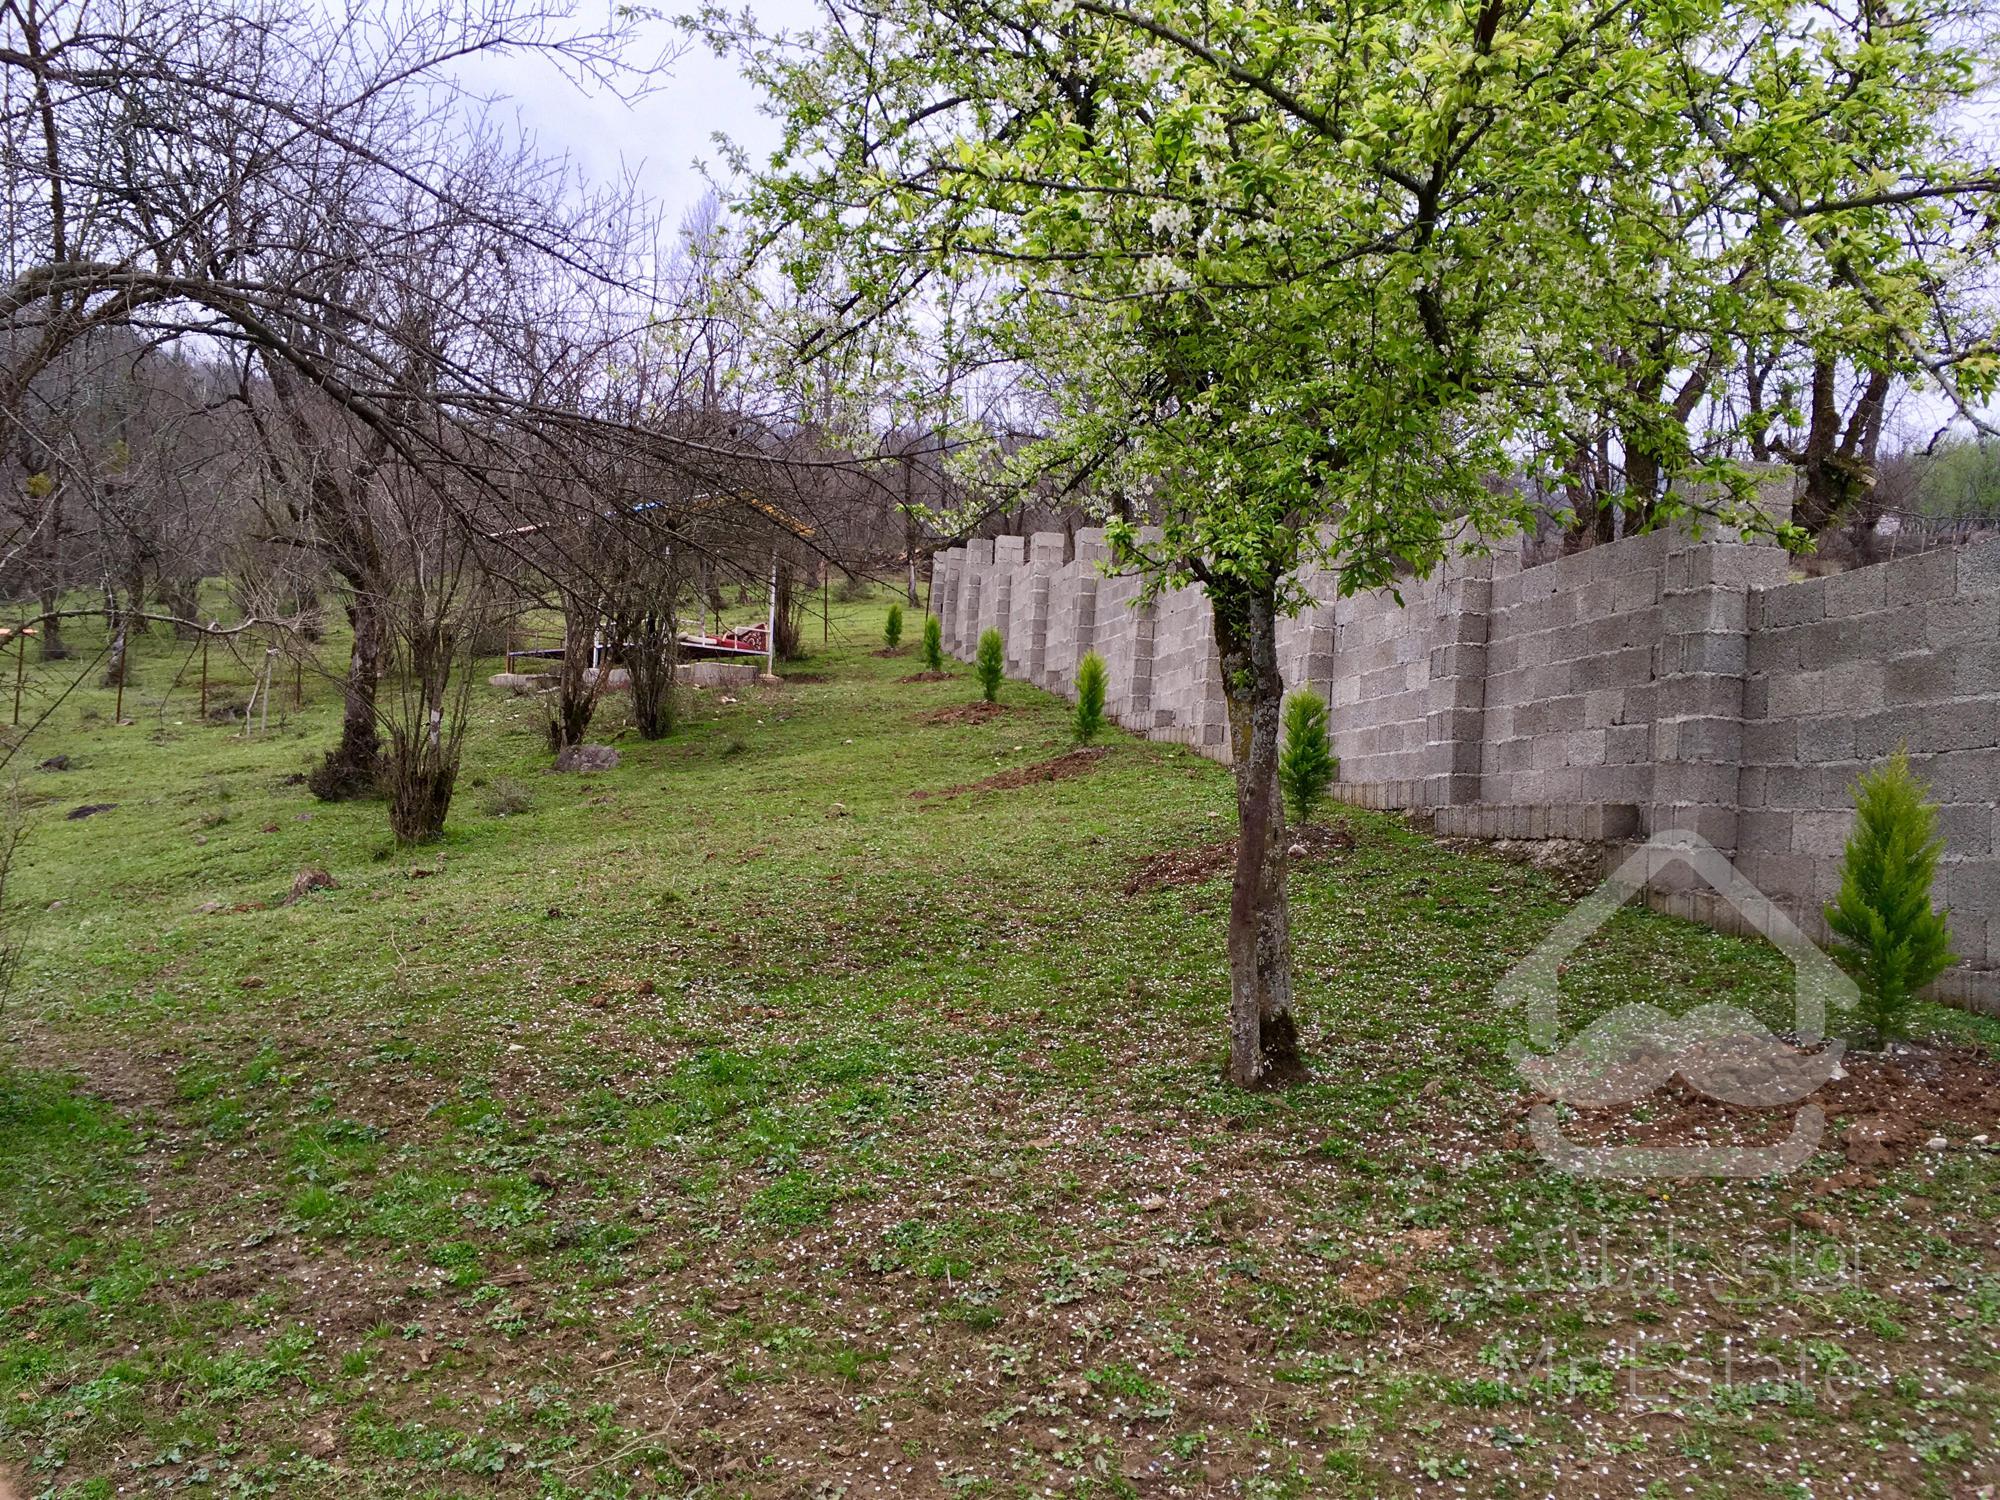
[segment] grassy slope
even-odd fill
[[[149,644],[120,729],[95,685],[70,695],[23,759],[68,751],[73,770],[25,775],[44,808],[18,880],[37,917],[0,1076],[0,1448],[35,1494],[98,1495],[164,1486],[282,1495],[1583,1494],[1959,1494],[1995,1465],[1994,1157],[1951,1152],[1839,1192],[1831,1155],[1791,1182],[1620,1187],[1552,1176],[1523,1147],[1493,983],[1561,914],[1563,897],[1535,872],[1439,848],[1392,819],[1344,812],[1356,847],[1294,877],[1302,1011],[1320,1082],[1281,1098],[1247,1098],[1220,1087],[1223,883],[1123,895],[1138,860],[1227,831],[1227,773],[1180,750],[1119,737],[1094,775],[1006,792],[913,799],[1062,749],[1063,706],[1012,684],[1004,719],[940,728],[913,715],[973,697],[971,683],[902,684],[915,662],[871,654],[878,603],[835,610],[836,646],[801,668],[826,680],[696,700],[683,731],[657,746],[619,737],[624,765],[601,778],[546,775],[535,707],[487,691],[448,839],[416,856],[390,848],[380,806],[319,807],[287,780],[331,734],[332,687],[253,740],[159,701],[186,648]],[[1623,1000],[1746,1002],[1780,1024],[1783,968],[1768,950],[1642,913],[1624,913],[1565,976],[1578,1015]],[[294,871],[327,867],[340,888],[282,907]],[[498,817],[510,780],[529,789],[528,810]]]

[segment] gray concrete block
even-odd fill
[[[1881,610],[1887,606],[1887,578],[1886,565],[1877,564],[1830,576],[1825,580],[1826,596],[1826,613],[1829,618]]]
[[[1757,609],[1756,621],[1758,630],[1767,632],[1791,626],[1816,622],[1825,617],[1825,580],[1812,579],[1762,590],[1753,596]]]
[[[1995,852],[1995,809],[1987,804],[1953,804],[1942,805],[1938,811],[1938,834],[1943,839],[1947,853],[1957,856],[1989,855]],[[1992,869],[1993,878],[2000,882],[2000,865]]]
[[[1851,809],[1800,811],[1793,815],[1792,846],[1796,852],[1837,857],[1842,852],[1853,822]]]
[[[1739,813],[1737,831],[1739,848],[1783,854],[1792,852],[1792,839],[1794,827],[1794,813],[1780,811],[1746,809]]]
[[[1960,596],[2000,593],[2000,541],[1986,541],[1955,549],[1957,591]]]
[[[1957,549],[1945,547],[1892,560],[1882,565],[1887,600],[1891,607],[1949,598],[1957,591]]]
[[[1794,764],[1798,759],[1799,721],[1792,718],[1746,720],[1743,726],[1742,752],[1746,765]]]
[[[1981,644],[1991,647],[2000,641],[2000,593],[1974,593],[1963,588],[1964,568],[1961,560],[1961,593],[1954,598],[1921,606],[1926,645],[1932,649],[1958,644]]]
[[[1797,752],[1800,760],[1820,762],[1853,760],[1856,753],[1856,724],[1852,719],[1837,717],[1801,719],[1797,726]]]

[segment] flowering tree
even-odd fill
[[[1232,732],[1240,831],[1230,923],[1231,1078],[1250,1087],[1303,1075],[1293,1016],[1279,754],[1278,619],[1303,603],[1301,565],[1323,564],[1344,592],[1392,583],[1524,520],[1524,498],[1499,479],[1615,394],[1630,421],[1658,414],[1664,384],[1634,383],[1600,334],[1694,314],[1789,327],[1836,297],[1870,325],[1875,344],[1960,390],[1991,389],[1993,357],[1966,350],[1943,362],[1904,332],[1925,327],[1906,218],[1993,186],[1936,160],[1938,107],[1973,88],[1971,9],[1945,0],[1907,18],[1785,3],[1642,5],[1433,0],[1218,4],[1205,0],[827,0],[826,24],[807,37],[737,37],[787,122],[785,144],[753,201],[802,283],[839,268],[848,327],[893,316],[940,278],[985,277],[980,335],[1039,375],[1047,428],[1014,462],[1141,501],[1157,530],[1112,516],[1114,565],[1142,572],[1152,590],[1198,583],[1211,605]],[[1717,233],[1768,249],[1758,276],[1654,206],[1671,182],[1702,182]],[[1711,508],[1744,522],[1742,479],[1710,464]],[[1660,460],[1689,466],[1684,446],[1660,443]],[[1849,191],[1863,161],[1873,186]]]

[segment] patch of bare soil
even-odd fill
[[[936,726],[959,726],[980,724],[1013,712],[1013,706],[983,701],[925,712],[915,716],[915,723]]]
[[[1533,840],[1484,840],[1448,838],[1437,841],[1454,852],[1485,853],[1513,863],[1529,866],[1550,877],[1567,896],[1578,897],[1588,894],[1601,883],[1610,867],[1606,853],[1616,846],[1584,841],[1557,839]]]
[[[1142,861],[1122,888],[1129,897],[1161,889],[1200,884],[1231,872],[1236,859],[1236,842],[1233,838],[1201,845],[1168,850]],[[1288,857],[1295,863],[1311,863],[1353,849],[1355,842],[1352,832],[1336,824],[1316,823],[1297,829],[1287,829]]]
[[[978,782],[955,786],[936,791],[919,790],[910,794],[914,800],[948,797],[974,792],[1015,789],[1031,785],[1065,780],[1088,773],[1109,752],[1104,747],[1076,749],[1044,761],[1006,771]]]
[[[923,671],[897,679],[904,683],[930,683],[950,680],[951,673],[943,671]]]
[[[9,1471],[0,1468],[0,1500],[18,1500],[24,1492],[11,1478]]]
[[[1838,1126],[1834,1139],[1852,1170],[1828,1181],[1831,1188],[1863,1184],[1868,1170],[1897,1166],[1922,1150],[2000,1150],[2000,1062],[1973,1047],[1907,1045],[1882,1053],[1847,1052],[1832,1080],[1793,1103],[1765,1106],[1738,1104],[1716,1097],[1689,1079],[1688,1072],[1700,1072],[1701,1081],[1715,1088],[1719,1081],[1694,1065],[1675,1071],[1666,1084],[1627,1105],[1579,1110],[1562,1126],[1566,1137],[1577,1144],[1627,1144],[1643,1146],[1768,1146],[1789,1137],[1800,1109],[1814,1105]],[[1516,1106],[1522,1115],[1549,1099],[1535,1094]],[[1802,1065],[1811,1053],[1792,1053]]]
[[[878,658],[889,659],[902,657],[909,654],[909,648],[901,646],[879,648],[871,654]]]
[[[1418,1261],[1449,1247],[1451,1235],[1442,1229],[1409,1229],[1393,1235],[1382,1249],[1379,1260],[1358,1260],[1339,1284],[1341,1291],[1354,1302],[1365,1306],[1403,1293],[1414,1278]]]

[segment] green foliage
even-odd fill
[[[901,603],[892,603],[887,612],[884,629],[884,637],[887,648],[893,650],[899,647],[903,631],[904,615]]]
[[[1944,444],[1935,454],[1920,462],[1917,485],[1919,508],[1926,514],[1948,519],[1985,520],[2000,519],[2000,440],[1985,438]]]
[[[1076,698],[1073,721],[1074,736],[1079,743],[1090,744],[1102,730],[1108,677],[1107,665],[1098,653],[1092,651],[1085,654],[1078,666],[1075,678]]]
[[[1328,733],[1328,711],[1325,699],[1309,688],[1300,688],[1287,697],[1284,710],[1284,739],[1278,770],[1280,788],[1293,821],[1301,826],[1308,822],[1338,772],[1338,761],[1330,752]]]
[[[1906,1035],[1916,994],[1952,961],[1946,914],[1932,910],[1932,886],[1943,841],[1936,836],[1937,808],[1926,798],[1926,787],[1911,773],[1906,756],[1900,752],[1883,767],[1862,777],[1855,787],[1857,821],[1846,846],[1839,894],[1824,912],[1829,926],[1841,941],[1836,953],[1861,988],[1863,1020],[1879,1038]]]
[[[943,671],[942,633],[941,620],[936,615],[926,615],[922,640],[922,657],[925,670],[934,672]]]
[[[1526,489],[1491,483],[1529,452],[1573,449],[1577,411],[1611,412],[1671,480],[1698,480],[1736,521],[1754,519],[1741,473],[1689,450],[1676,373],[1710,359],[1711,329],[1811,327],[1815,350],[1911,363],[1940,313],[1927,289],[1987,234],[1972,184],[1992,154],[1953,119],[1984,73],[1975,0],[1938,0],[1890,38],[1861,12],[1838,18],[1801,0],[1614,8],[1416,4],[1323,10],[1301,4],[1219,8],[1184,0],[1053,8],[1020,0],[830,0],[820,31],[773,41],[711,9],[790,131],[746,211],[789,242],[793,289],[838,287],[848,328],[934,346],[940,325],[972,350],[997,341],[1044,378],[1044,438],[992,453],[1021,477],[1063,472],[1087,501],[1148,493],[1150,535],[1122,516],[1106,523],[1113,559],[1158,586],[1199,580],[1219,603],[1300,591],[1303,561],[1328,563],[1343,592],[1429,572],[1463,537],[1531,522]],[[1957,396],[1982,399],[2000,377],[1976,312],[1952,313],[1972,324],[1948,376]],[[924,277],[951,313],[927,318],[911,287]],[[1702,336],[1662,344],[1662,306],[1671,325]]]
[[[1004,641],[998,629],[988,628],[979,636],[974,665],[975,674],[980,684],[984,701],[995,702],[1004,673]]]

